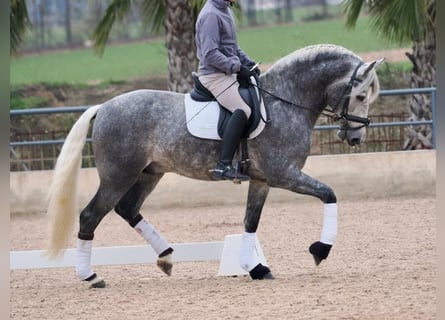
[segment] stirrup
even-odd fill
[[[249,181],[250,177],[239,172],[238,168],[234,168],[233,166],[229,165],[225,165],[219,162],[218,161],[216,168],[210,171],[214,180],[229,180],[233,181],[233,183],[239,184],[243,181]]]

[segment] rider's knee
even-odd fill
[[[240,106],[240,107],[234,110],[234,111],[237,110],[242,110],[245,114],[247,119],[249,119],[250,115],[251,115],[251,111],[250,107],[246,106]]]

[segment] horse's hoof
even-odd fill
[[[96,274],[92,274],[94,275],[85,280],[89,284],[90,288],[103,288],[107,285],[106,284],[104,280],[99,278]]]
[[[172,268],[173,267],[172,260],[172,256],[173,255],[169,254],[168,255],[161,257],[157,260],[157,265],[167,276],[171,276]]]
[[[104,280],[100,279],[99,281],[91,284],[90,287],[93,288],[105,288],[106,286],[106,284]]]
[[[330,250],[332,247],[332,245],[321,243],[323,242],[318,241],[316,242],[315,242],[309,247],[309,251],[312,255],[314,259],[315,264],[318,266],[322,261],[328,257]]]
[[[264,279],[268,280],[272,280],[275,279],[275,278],[271,272],[268,272],[268,273],[264,275],[264,277],[260,280]]]
[[[312,255],[316,266],[317,266],[321,263],[322,259],[321,259],[315,255]]]
[[[250,275],[253,280],[273,279],[274,279],[274,276],[272,274],[270,270],[267,266],[263,266],[260,262],[258,265],[249,272]]]

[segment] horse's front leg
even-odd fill
[[[324,212],[323,225],[320,240],[315,242],[309,247],[309,251],[313,256],[316,265],[319,265],[321,261],[327,258],[332,246],[336,240],[338,227],[337,216],[337,200],[334,191],[328,186],[302,172],[301,170],[295,167],[292,167],[285,172],[285,176],[279,176],[275,175],[274,181],[268,181],[271,186],[286,189],[297,193],[314,196],[320,199],[324,204]]]
[[[256,237],[256,233],[263,207],[269,191],[269,187],[266,183],[253,180],[249,183],[248,198],[244,222],[245,231],[242,236],[239,261],[241,267],[248,272],[253,279],[273,279],[273,275],[268,267],[261,264],[255,252]]]

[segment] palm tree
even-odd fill
[[[197,66],[196,50],[194,38],[194,26],[199,11],[205,3],[205,0],[143,0],[136,3],[140,6],[140,11],[146,26],[150,25],[154,31],[159,31],[163,25],[165,29],[166,39],[166,44],[168,55],[169,89],[173,91],[182,92],[187,92],[192,88],[191,72],[195,70]],[[93,38],[97,52],[103,54],[108,37],[114,22],[117,20],[122,20],[129,11],[133,1],[129,0],[113,0],[107,8],[103,17],[94,31]]]
[[[343,0],[342,5],[347,18],[346,27],[354,27],[361,11],[365,6],[371,18],[371,26],[385,38],[401,43],[412,42],[412,53],[405,53],[413,65],[410,82],[410,88],[431,87],[436,87],[436,45],[435,24],[436,0],[394,0],[390,1],[380,0]],[[432,126],[425,126],[411,126],[407,128],[404,149],[408,150],[433,148],[432,139]],[[422,120],[432,120],[431,95],[416,94],[411,96],[409,104],[409,121]]]
[[[26,0],[10,0],[10,55],[14,55],[18,54],[20,45],[26,32],[31,25],[29,18],[26,4]]]

